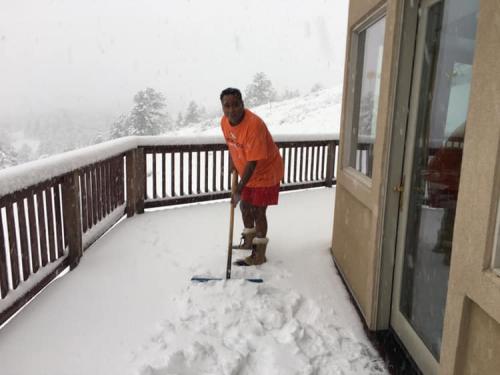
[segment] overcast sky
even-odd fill
[[[341,82],[344,56],[348,0],[73,0],[1,0],[0,23],[0,117],[11,117],[17,113],[46,113],[60,109],[120,113],[131,108],[133,95],[140,89],[152,87],[164,93],[172,115],[184,109],[191,99],[211,109],[218,105],[218,93],[226,86],[235,86],[244,89],[256,72],[264,71],[278,90],[297,89],[306,93],[316,81],[328,87]]]

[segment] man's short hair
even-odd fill
[[[220,99],[222,102],[223,97],[227,95],[233,95],[237,97],[242,101],[242,95],[239,89],[235,88],[227,88],[223,90],[220,95]]]

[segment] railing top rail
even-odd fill
[[[87,147],[80,149],[54,155],[47,158],[30,162],[6,169],[0,171],[0,197],[40,183],[65,174],[83,167],[109,158],[113,156],[118,155],[130,149],[137,147],[135,137],[126,137],[124,138]]]
[[[194,135],[181,137],[169,136],[136,136],[126,137],[71,151],[51,156],[47,158],[30,162],[6,169],[0,171],[0,197],[4,196],[62,175],[94,163],[102,161],[136,148],[147,146],[218,144],[224,143],[223,136],[198,136]],[[338,140],[338,134],[282,134],[273,136],[276,142],[322,141]]]
[[[195,135],[191,136],[184,136],[180,137],[166,136],[150,136],[134,137],[137,142],[137,146],[152,146],[175,145],[187,145],[191,144],[195,145],[206,144],[215,144],[224,143],[224,139],[222,135],[212,136],[198,136]],[[339,136],[338,133],[313,133],[309,134],[273,134],[273,139],[277,142],[288,142],[311,141],[325,141],[338,140]]]

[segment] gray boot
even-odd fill
[[[252,250],[252,242],[256,235],[256,229],[254,228],[244,228],[242,233],[241,235],[241,239],[239,245],[233,245],[233,249],[246,250]]]

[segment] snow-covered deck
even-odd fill
[[[269,209],[269,239],[268,263],[259,267],[233,268],[233,280],[194,285],[189,278],[194,275],[223,276],[225,272],[229,210],[228,201],[207,203],[150,212],[123,221],[89,249],[77,268],[52,284],[0,332],[0,373],[8,375],[48,374],[52,375],[127,374],[362,374],[384,373],[383,365],[365,335],[360,321],[333,264],[329,251],[331,237],[335,189],[319,189],[281,194],[280,205]],[[245,276],[261,277],[266,281],[261,285],[237,280]],[[235,225],[235,242],[242,224],[238,215]],[[241,251],[235,251],[234,258],[246,255]]]

